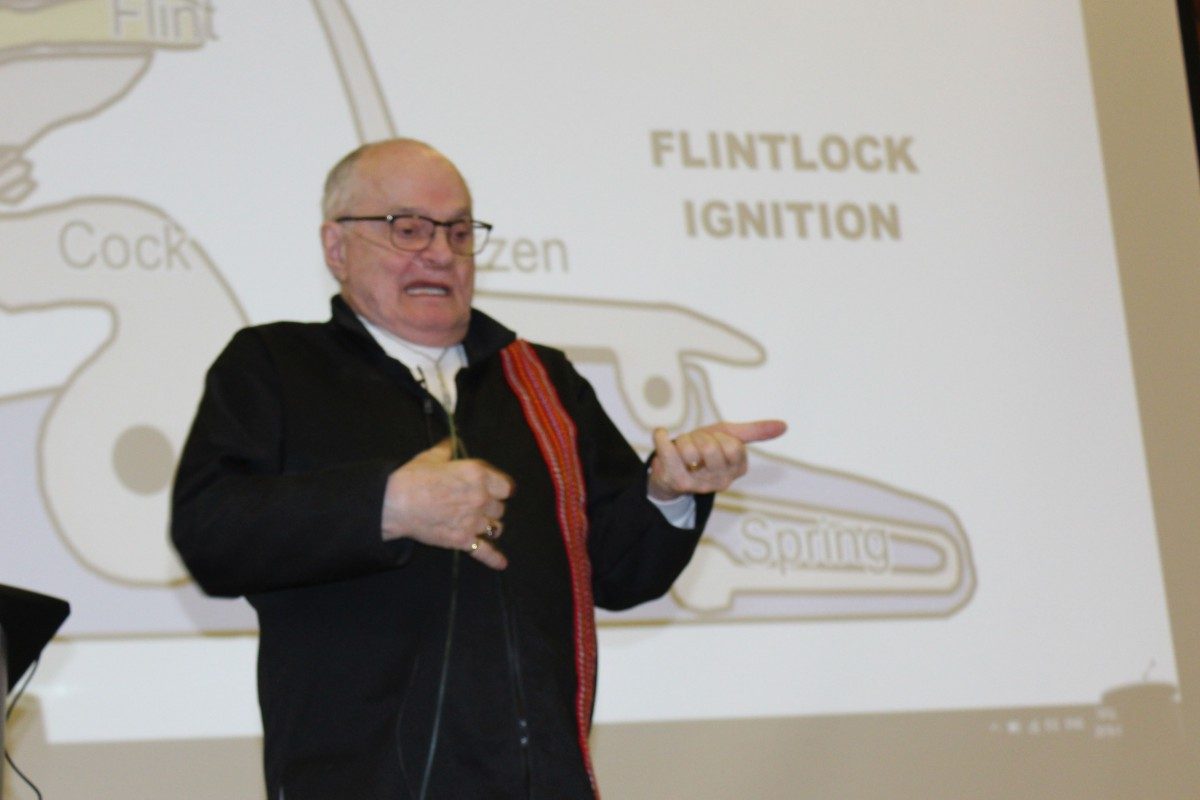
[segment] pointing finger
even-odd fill
[[[745,443],[765,441],[779,437],[787,431],[787,423],[781,420],[757,420],[745,422],[720,422],[708,427],[708,429],[730,435]]]

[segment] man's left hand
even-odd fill
[[[760,420],[749,422],[720,422],[671,438],[665,429],[657,428],[653,434],[656,451],[649,474],[649,495],[658,501],[670,501],[686,494],[699,494],[723,491],[747,471],[746,443],[775,439],[786,431],[786,423],[780,420]]]

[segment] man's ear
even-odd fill
[[[343,226],[333,221],[324,221],[320,228],[320,234],[324,259],[329,270],[335,279],[340,283],[344,281],[346,271],[345,260],[345,230]]]

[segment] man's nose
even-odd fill
[[[433,235],[428,245],[421,251],[423,256],[431,263],[437,266],[447,266],[453,263],[456,255],[451,249],[449,243],[449,229],[440,225],[435,227]]]

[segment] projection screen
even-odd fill
[[[327,0],[291,4],[178,0],[0,0],[0,470],[0,581],[70,599],[74,611],[17,711],[6,741],[54,796],[84,796],[97,779],[139,798],[197,757],[228,765],[188,777],[188,798],[258,794],[253,614],[243,602],[204,598],[166,542],[170,480],[209,363],[238,327],[278,319],[323,319],[334,287],[320,259],[318,193],[326,168],[359,143],[401,134],[432,142],[458,163],[495,235],[477,259],[477,305],[526,336],[567,350],[632,443],[647,453],[655,426],[677,431],[713,420],[782,417],[791,425],[786,438],[753,447],[751,473],[721,498],[695,559],[667,597],[626,613],[600,613],[601,667],[594,739],[602,788],[612,798],[1195,797],[1200,709],[1197,512],[1198,178],[1176,6],[1167,2],[862,2],[397,3]]]

